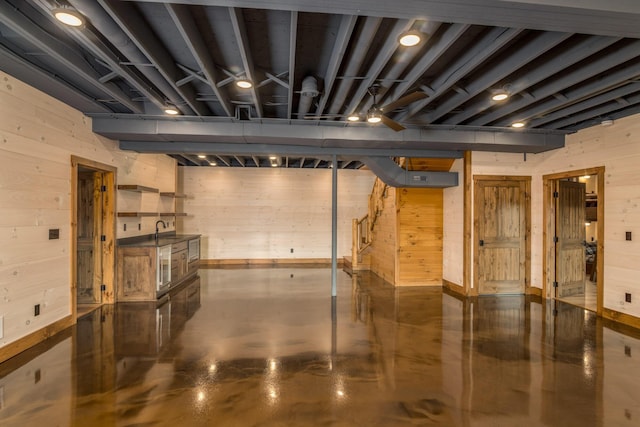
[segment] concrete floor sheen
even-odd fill
[[[352,277],[339,272],[337,299],[330,298],[331,270],[322,268],[278,269],[200,269],[200,280],[172,294],[167,303],[124,303],[102,307],[81,318],[73,328],[0,365],[0,426],[394,426],[427,425],[452,426],[636,426],[640,424],[640,382],[636,373],[640,351],[640,332],[601,321],[591,312],[568,304],[520,296],[461,298],[437,288],[393,288],[374,275],[364,274]]]

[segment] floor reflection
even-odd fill
[[[392,288],[373,275],[339,276],[337,299],[331,300],[329,269],[200,270],[200,279],[159,303],[131,303],[105,306],[82,318],[74,328],[0,366],[0,426],[48,425],[79,426],[187,425],[192,426],[341,426],[368,425],[390,426],[421,425],[468,426],[636,426],[640,417],[640,386],[632,374],[640,354],[640,333],[598,320],[593,313],[567,304],[518,296],[463,299],[434,288]]]

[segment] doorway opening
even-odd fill
[[[113,303],[113,295],[115,271],[115,255],[114,251],[115,233],[115,168],[88,160],[72,157],[72,242],[71,246],[72,260],[71,301],[73,321],[105,303]]]
[[[545,229],[544,248],[544,293],[547,298],[555,299],[593,311],[601,316],[602,310],[603,284],[604,192],[604,168],[600,167],[543,176],[545,193],[544,200]]]

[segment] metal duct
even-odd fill
[[[299,102],[298,111],[298,117],[299,119],[303,118],[309,111],[311,107],[313,99],[318,96],[319,92],[318,91],[316,78],[312,76],[308,76],[303,79],[301,87],[301,94]]]
[[[86,17],[97,30],[108,37],[109,41],[133,63],[138,64],[148,64],[150,61],[138,48],[131,40],[125,32],[119,27],[111,17],[100,5],[98,1],[92,0],[69,0],[69,3],[77,10]],[[193,114],[193,112],[189,107],[185,105],[182,98],[155,67],[150,67],[142,65],[136,68],[144,75],[162,92],[168,96],[170,101],[175,105],[180,105],[182,110],[187,109],[190,111],[182,111],[186,114]],[[153,99],[149,100],[155,103],[159,108],[163,108],[163,100]]]
[[[433,188],[441,188],[454,187],[458,185],[458,172],[426,171],[411,171],[403,169],[396,163],[388,157],[365,157],[360,160],[379,178],[386,184],[392,187]]]

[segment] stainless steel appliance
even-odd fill
[[[160,295],[168,291],[171,280],[171,245],[166,245],[157,248],[157,281],[156,287],[157,295]]]
[[[190,263],[194,261],[197,261],[200,257],[200,240],[199,238],[197,239],[189,240],[188,245],[188,262]]]

